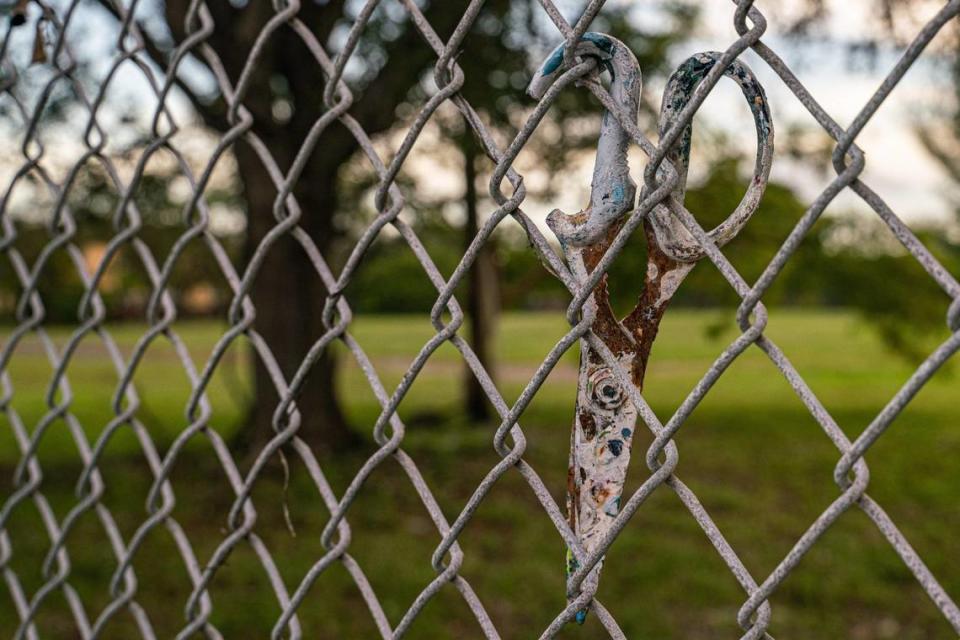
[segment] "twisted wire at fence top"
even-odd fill
[[[317,579],[336,561],[349,572],[383,638],[402,636],[429,600],[448,582],[460,592],[487,638],[500,635],[476,592],[459,572],[464,556],[457,540],[492,487],[508,472],[522,476],[580,566],[567,581],[569,601],[542,633],[549,638],[587,606],[613,638],[625,637],[612,613],[599,602],[587,575],[649,496],[664,484],[676,493],[743,589],[746,599],[736,617],[745,638],[768,637],[773,592],[832,523],[855,504],[873,521],[955,630],[960,634],[960,611],[879,504],[866,494],[869,477],[864,455],[927,380],[960,346],[960,286],[874,191],[859,179],[865,163],[855,138],[938,31],[960,12],[960,0],[950,0],[921,30],[849,127],[840,127],[818,103],[778,55],[761,41],[767,22],[750,0],[740,0],[732,10],[737,37],[655,145],[594,79],[596,61],[575,58],[574,47],[606,2],[590,0],[576,24],[569,24],[551,0],[539,2],[566,43],[563,74],[544,94],[511,142],[501,150],[474,108],[459,92],[466,78],[455,60],[485,1],[471,0],[449,39],[441,40],[415,0],[400,0],[415,28],[438,58],[433,72],[437,89],[419,109],[391,160],[385,161],[349,110],[355,97],[342,77],[380,1],[368,0],[357,14],[340,51],[332,58],[299,16],[299,1],[276,2],[274,15],[262,27],[235,84],[208,39],[216,25],[203,0],[190,1],[183,38],[159,74],[148,62],[146,40],[134,16],[138,3],[108,5],[120,23],[114,57],[92,96],[76,77],[77,61],[67,36],[83,3],[71,0],[62,8],[40,3],[47,26],[46,60],[51,71],[30,106],[11,60],[11,28],[2,40],[2,90],[22,124],[21,165],[0,200],[0,247],[21,287],[14,327],[0,353],[0,404],[20,451],[12,492],[0,507],[0,570],[19,619],[16,638],[38,638],[35,622],[50,594],[62,592],[81,637],[95,637],[120,610],[130,612],[143,639],[156,637],[148,611],[138,603],[134,561],[147,535],[160,528],[169,533],[192,586],[179,636],[222,637],[209,618],[215,604],[208,591],[219,570],[239,545],[248,545],[267,576],[281,611],[271,635],[302,637],[297,611]],[[768,318],[761,299],[828,204],[848,187],[870,206],[951,299],[947,322],[952,334],[928,357],[857,438],[848,439],[782,351],[764,333]],[[816,519],[768,576],[755,580],[693,492],[677,477],[678,453],[673,437],[729,365],[752,344],[764,351],[841,454],[833,475],[841,494]],[[732,61],[751,48],[785,84],[834,141],[834,181],[814,200],[753,286],[743,279],[687,210],[669,197],[678,178],[666,155]],[[670,209],[742,300],[736,316],[743,333],[727,346],[666,423],[657,417],[608,348],[591,331],[593,319],[584,302],[645,216],[662,204]],[[617,376],[655,439],[645,455],[651,473],[623,505],[609,533],[590,555],[583,550],[538,472],[523,459],[527,440],[518,420],[563,354],[583,338]],[[640,200],[587,282],[580,284],[521,207],[527,192],[513,163],[559,94],[573,85],[591,91],[649,158]],[[567,316],[571,328],[550,351],[513,405],[508,405],[467,342],[458,333],[465,317],[453,293],[498,225],[508,216],[519,223],[541,260],[572,294]],[[501,417],[492,442],[501,460],[490,469],[452,521],[445,516],[413,459],[401,448],[406,429],[396,410],[432,354],[447,341],[455,346]],[[443,277],[412,228],[398,217],[407,204],[395,179],[435,110],[448,101],[455,105],[496,164],[489,189],[498,207],[485,221],[449,278]],[[442,538],[431,559],[436,575],[393,625],[361,568],[350,554],[349,509],[373,471],[389,457],[399,462]],[[392,393],[382,385],[373,365],[350,332],[352,312],[343,292],[374,240],[388,224],[405,240],[438,293],[430,317],[435,331]],[[298,436],[301,420],[295,397],[325,349],[339,340],[357,362],[382,409],[372,428],[377,447],[339,497],[331,488],[314,453]],[[337,275],[299,222],[303,213],[293,190],[323,132],[335,122],[347,129],[378,178],[375,215]],[[283,26],[301,39],[325,77],[324,107],[286,172],[282,170],[243,103],[267,42]],[[283,237],[292,238],[305,253],[329,294],[322,314],[326,329],[288,381],[268,344],[255,330],[250,290],[271,248]],[[266,545],[254,530],[258,514],[250,495],[264,467],[282,448],[300,458],[331,517],[320,538],[325,551],[294,586],[286,584]],[[245,473],[209,422],[212,411],[206,392],[218,365],[242,335],[268,373],[279,398],[274,414],[275,432]],[[250,145],[276,189],[275,222],[242,272],[237,270],[211,227],[207,190],[216,165],[239,139]],[[225,534],[208,560],[200,561],[185,530],[172,515],[175,497],[169,478],[181,452],[196,437],[210,443],[235,495]],[[175,266],[191,241],[205,245],[232,293],[228,327],[201,368],[196,367],[185,343],[173,326],[178,312],[168,285]],[[212,72],[227,106],[227,125],[201,172],[196,172],[173,140],[179,128],[166,102],[188,58],[199,57]],[[186,422],[166,452],[159,451],[137,414],[141,403],[133,380],[152,343],[169,342],[191,385]],[[147,80],[156,103],[149,141],[127,179],[106,151],[108,133],[97,119],[118,69],[133,64]],[[152,475],[145,519],[126,540],[102,498],[105,485],[97,464],[109,442],[120,429],[132,430]],[[185,228],[163,260],[140,237],[144,225],[135,197],[151,157],[168,154],[191,187],[184,209]],[[147,327],[126,359],[103,324],[107,310],[99,292],[111,258],[130,249],[150,280]],[[92,443],[72,409],[73,393],[66,373],[80,343],[88,338],[101,342],[117,375],[112,418]],[[112,219],[114,233],[92,271],[76,242],[77,222],[66,200],[74,181],[88,163],[99,163],[120,198]],[[71,580],[71,560],[65,543],[79,517],[92,510],[106,535],[115,563],[108,604],[91,616]],[[83,153],[61,181],[47,169],[39,131],[45,107],[59,82],[71,86],[84,113]],[[83,467],[72,508],[58,520],[42,490],[44,475],[36,453],[50,425],[60,420],[66,424]],[[45,306],[37,285],[50,260],[60,251],[69,257],[84,286],[77,328],[59,349],[44,326]],[[36,335],[53,370],[43,417],[31,431],[14,408],[9,363],[28,334]],[[28,501],[36,506],[50,543],[40,588],[28,594],[11,563],[14,552],[8,531],[11,514]],[[25,179],[36,179],[54,202],[47,241],[31,265],[23,256],[9,208],[15,187]]]

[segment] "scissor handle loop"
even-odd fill
[[[590,205],[588,209],[572,216],[555,209],[548,217],[547,223],[563,245],[569,247],[584,247],[594,244],[604,237],[608,229],[627,212],[633,209],[636,198],[636,184],[630,176],[628,158],[629,136],[614,116],[605,111],[602,119],[591,189]],[[598,62],[598,68],[608,71],[611,77],[610,95],[636,124],[642,81],[640,67],[635,55],[623,42],[606,34],[588,31],[582,37],[574,51],[577,58],[595,58]],[[540,98],[563,71],[564,43],[555,48],[534,76],[527,91],[532,97]]]
[[[748,103],[754,119],[757,135],[757,151],[753,175],[747,190],[735,210],[718,226],[709,232],[710,239],[718,246],[722,246],[736,236],[757,209],[767,183],[773,158],[774,129],[765,92],[749,67],[739,60],[734,60],[723,73],[739,85]],[[696,88],[723,55],[719,52],[704,52],[693,55],[681,64],[670,78],[664,91],[659,122],[659,132],[661,139],[668,130],[675,125],[680,114],[691,98]],[[704,249],[665,203],[660,203],[650,212],[650,220],[659,248],[671,258],[680,262],[694,262],[704,257]],[[687,124],[666,157],[677,171],[679,179],[670,197],[676,205],[683,206],[692,135],[692,122]]]

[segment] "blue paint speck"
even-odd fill
[[[613,194],[615,203],[619,203],[623,202],[625,194],[622,184],[617,184],[614,188]]]
[[[578,611],[575,618],[577,623],[583,625],[586,619],[587,611],[585,610],[580,610],[582,611]]]
[[[554,50],[544,64],[541,70],[541,75],[549,75],[558,69],[563,61],[564,44]],[[610,54],[614,45],[611,40],[601,34],[593,32],[587,32],[582,36],[581,40],[589,41],[606,53]]]
[[[611,53],[613,46],[613,42],[607,37],[602,34],[594,32],[585,32],[581,39],[591,42],[597,46],[606,53]]]
[[[617,496],[611,500],[607,502],[604,508],[604,513],[611,517],[616,517],[619,512],[620,504],[620,496]]]
[[[557,47],[547,60],[544,65],[541,71],[542,75],[548,75],[557,70],[562,62],[563,60],[563,45]]]
[[[607,445],[609,449],[615,456],[619,456],[621,454],[623,446],[623,441],[616,439],[608,441]]]
[[[626,428],[622,429],[621,433],[624,438],[630,438],[632,434],[632,432],[629,428]]]

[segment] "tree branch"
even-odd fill
[[[190,86],[185,83],[179,76],[173,75],[173,84],[187,97],[194,109],[207,126],[223,131],[227,126],[225,115],[225,107],[221,99],[211,103],[204,103]],[[134,21],[133,25],[144,46],[144,51],[151,62],[155,64],[165,76],[168,72],[170,50],[161,47],[141,22]],[[124,18],[110,0],[97,0],[98,5],[107,11],[120,23]],[[196,62],[203,66],[212,76],[212,72],[200,59],[195,57]]]

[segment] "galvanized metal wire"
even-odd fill
[[[299,0],[275,1],[273,16],[264,24],[235,84],[226,74],[218,52],[206,42],[215,25],[204,1],[191,1],[184,38],[161,70],[147,62],[145,38],[129,4],[111,4],[121,26],[108,71],[92,92],[79,78],[68,26],[91,7],[77,0],[56,4],[37,2],[47,23],[46,65],[50,70],[32,103],[26,98],[9,28],[0,46],[2,94],[21,123],[20,167],[0,201],[0,250],[20,285],[15,325],[0,350],[0,408],[20,450],[13,487],[0,506],[0,573],[19,620],[16,638],[39,638],[36,625],[53,593],[68,603],[78,637],[96,638],[119,611],[130,612],[142,638],[157,638],[148,612],[139,602],[135,561],[146,537],[157,528],[167,531],[192,587],[179,637],[222,637],[210,620],[215,603],[210,593],[219,571],[241,545],[256,555],[281,610],[272,637],[303,637],[298,613],[316,579],[337,562],[350,574],[383,638],[402,637],[430,600],[448,583],[457,588],[487,638],[500,638],[496,622],[460,570],[465,556],[458,540],[493,487],[507,474],[519,474],[529,485],[559,537],[576,554],[579,567],[566,584],[570,601],[541,633],[551,638],[583,608],[590,608],[612,638],[625,638],[614,615],[595,598],[596,585],[584,579],[654,491],[674,491],[743,589],[744,603],[735,616],[745,638],[764,638],[774,615],[768,599],[831,525],[852,507],[861,510],[876,526],[959,635],[960,610],[881,506],[867,494],[869,472],[864,457],[922,386],[960,347],[960,285],[871,187],[859,179],[866,161],[855,139],[935,35],[960,12],[960,0],[949,0],[920,31],[848,128],[837,123],[762,38],[768,22],[749,0],[735,2],[730,15],[737,34],[668,131],[654,144],[597,82],[586,82],[597,62],[574,57],[574,45],[604,8],[605,0],[591,0],[575,24],[569,23],[551,0],[539,2],[566,44],[565,73],[545,94],[506,147],[500,147],[476,110],[459,92],[466,78],[456,59],[485,2],[472,0],[449,39],[441,40],[415,0],[401,0],[411,22],[436,56],[435,91],[418,110],[393,156],[385,159],[349,110],[355,95],[342,76],[379,1],[369,0],[359,11],[340,50],[333,57],[299,16]],[[764,332],[769,318],[761,299],[829,203],[845,189],[854,192],[873,210],[952,301],[946,322],[952,334],[925,360],[857,438],[848,438],[785,354]],[[810,206],[755,283],[745,281],[688,211],[669,198],[678,177],[664,157],[730,64],[748,50],[756,52],[832,138],[835,177]],[[679,477],[676,434],[726,369],[751,346],[766,354],[837,449],[837,498],[819,515],[768,576],[752,575],[692,490]],[[736,316],[742,333],[724,349],[671,417],[657,417],[608,348],[593,333],[584,302],[642,220],[664,204],[702,245],[703,252],[742,300]],[[540,475],[523,457],[528,442],[519,420],[563,354],[584,338],[617,375],[654,439],[645,456],[650,473],[627,500],[598,550],[585,554]],[[514,162],[561,91],[589,90],[617,119],[648,158],[641,198],[592,276],[582,286],[522,207],[527,193]],[[454,294],[496,228],[508,217],[519,223],[539,257],[570,292],[569,331],[554,345],[513,405],[507,402],[460,332],[465,316]],[[452,520],[446,517],[416,463],[404,450],[405,425],[396,412],[431,356],[446,342],[455,346],[501,417],[491,443],[499,458]],[[449,278],[444,278],[413,229],[398,216],[408,204],[396,178],[430,119],[445,102],[456,106],[496,165],[489,188],[496,205]],[[351,331],[353,316],[345,291],[362,259],[384,227],[392,227],[411,249],[438,293],[430,318],[436,334],[424,345],[395,389],[387,389]],[[398,619],[390,620],[359,563],[351,555],[350,509],[375,470],[389,458],[399,463],[442,538],[431,559],[436,576]],[[301,438],[297,393],[322,354],[338,341],[357,362],[382,409],[371,429],[377,448],[340,495],[332,489],[314,452]],[[299,223],[304,213],[293,191],[324,130],[333,125],[346,127],[377,177],[376,216],[358,239],[338,274]],[[244,96],[262,89],[251,82],[266,41],[285,26],[304,42],[325,78],[323,110],[286,172],[254,129]],[[326,328],[291,378],[285,377],[267,341],[254,329],[250,291],[269,251],[285,236],[300,245],[329,293],[323,317]],[[296,584],[286,581],[254,526],[258,516],[252,494],[265,467],[283,449],[301,460],[331,517],[320,537],[325,551]],[[276,189],[275,224],[241,272],[211,228],[208,188],[215,163],[241,139],[253,148]],[[211,424],[209,386],[228,349],[243,337],[270,375],[278,396],[272,438],[245,470]],[[210,557],[199,558],[186,529],[175,519],[171,471],[185,447],[196,438],[206,440],[227,476],[234,496],[226,530]],[[174,324],[178,312],[169,281],[188,243],[197,240],[208,250],[233,295],[227,316],[229,325],[202,366],[197,367]],[[173,140],[179,126],[167,103],[181,66],[193,56],[206,62],[227,105],[227,124],[203,169],[197,172]],[[138,415],[141,403],[134,377],[155,342],[169,343],[191,385],[186,424],[170,446],[160,451]],[[106,149],[109,135],[99,122],[116,70],[131,63],[139,69],[156,99],[149,140],[131,176]],[[191,186],[185,226],[167,257],[159,259],[143,240],[143,217],[135,198],[150,159],[169,154]],[[134,433],[152,479],[146,517],[128,539],[101,498],[106,485],[99,467],[105,449],[120,429]],[[128,357],[105,326],[106,308],[100,291],[109,262],[121,252],[133,253],[151,283],[146,329]],[[101,166],[120,200],[112,221],[114,232],[100,260],[90,269],[77,242],[78,223],[66,198],[78,171],[89,162]],[[92,442],[76,416],[68,369],[82,341],[99,340],[115,371],[114,418]],[[107,605],[92,611],[71,582],[71,559],[66,546],[77,521],[86,513],[96,514],[115,562]],[[43,108],[57,84],[68,84],[85,114],[82,152],[64,179],[46,168],[51,153],[41,140]],[[44,471],[36,452],[55,421],[66,423],[83,468],[74,503],[65,518],[58,518],[44,493]],[[54,254],[67,255],[84,286],[77,327],[61,347],[50,337],[39,280]],[[39,341],[53,370],[43,418],[31,429],[17,413],[9,367],[27,335]],[[29,593],[14,567],[9,520],[30,502],[42,518],[49,544],[41,587]],[[25,258],[9,210],[14,189],[26,179],[37,180],[53,202],[45,247],[31,263]]]

